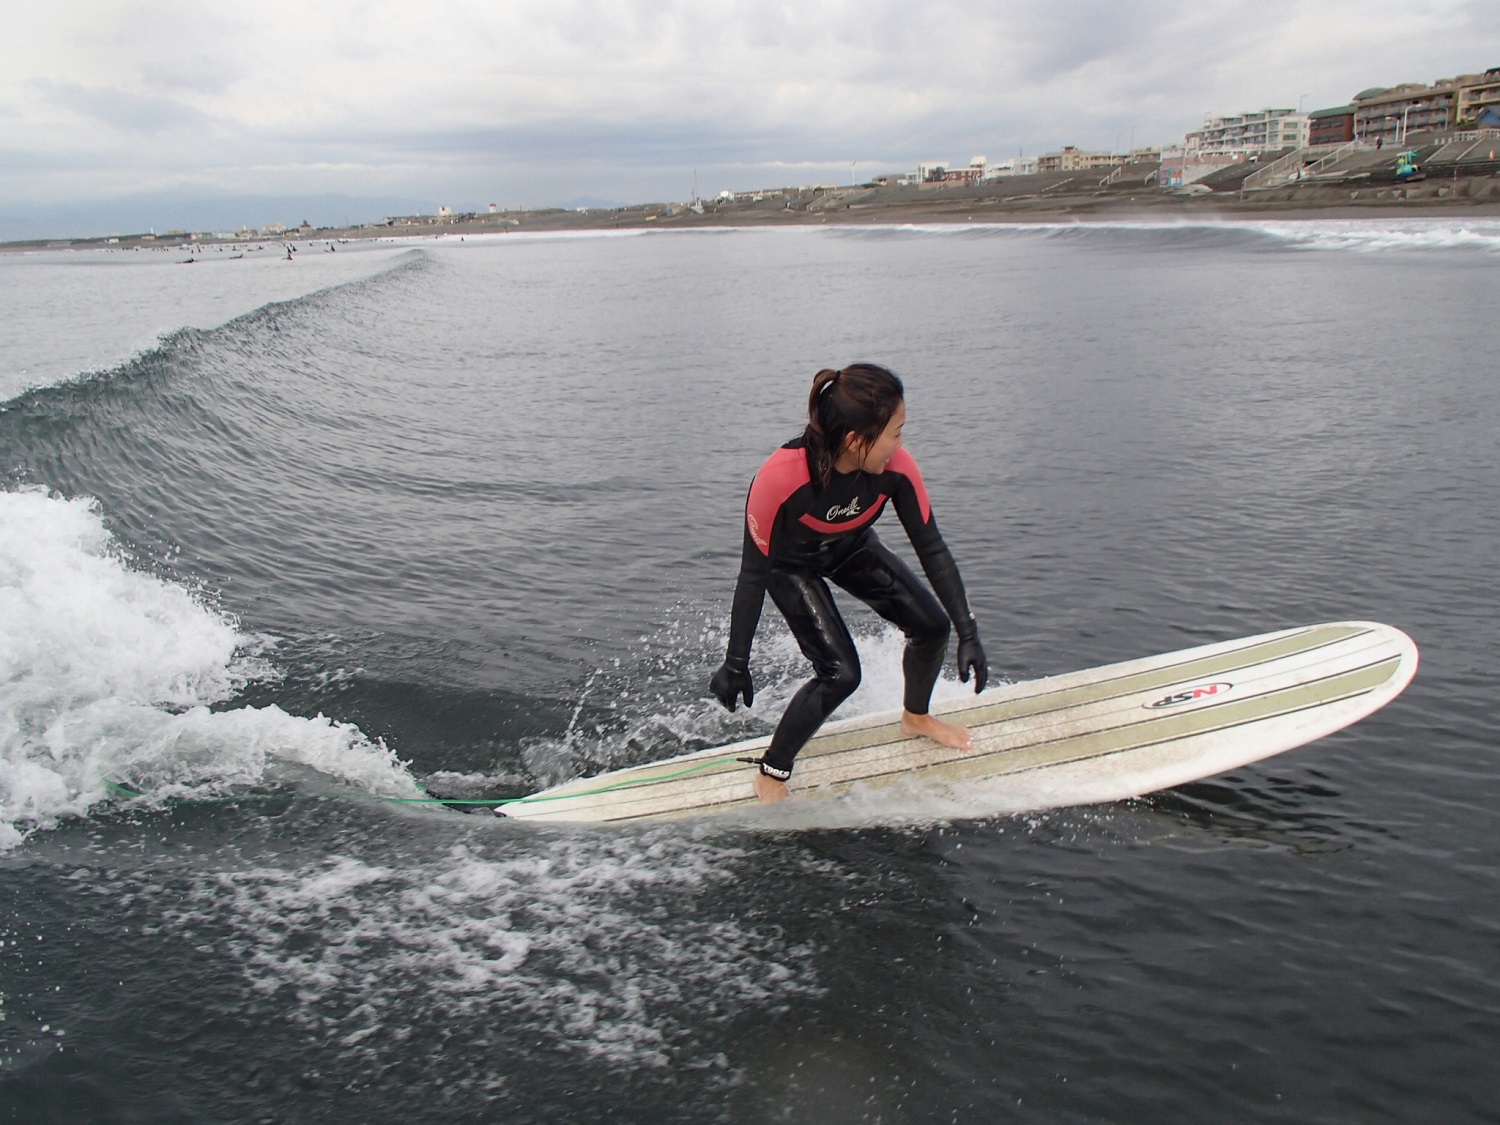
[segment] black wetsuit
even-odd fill
[[[958,569],[936,526],[919,469],[905,449],[898,449],[881,472],[834,473],[827,490],[815,478],[801,437],[781,447],[767,460],[753,482],[747,500],[742,564],[734,596],[726,667],[747,675],[752,642],[768,590],[815,670],[815,676],[797,692],[777,728],[762,763],[762,772],[782,780],[790,776],[795,756],[833,710],[857,688],[861,677],[857,652],[825,579],[854,595],[904,631],[908,641],[903,655],[906,711],[924,715],[946,651],[950,620],[978,655],[981,687],[983,656]],[[937,597],[876,536],[871,525],[889,501],[893,504]]]

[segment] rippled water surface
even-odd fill
[[[0,1119],[19,1122],[716,1121],[1491,1121],[1500,1099],[1500,750],[1494,731],[1500,408],[1500,223],[1369,222],[1162,226],[878,228],[385,243],[180,261],[169,254],[0,256],[0,1027]],[[764,455],[796,432],[812,372],[863,357],[892,365],[907,378],[911,447],[970,591],[994,669],[1015,681],[1315,621],[1366,617],[1405,628],[1423,650],[1419,677],[1393,705],[1341,734],[1248,768],[1131,803],[1005,818],[971,799],[956,820],[914,791],[908,817],[873,812],[854,828],[787,830],[748,821],[605,830],[529,827],[387,798],[500,795],[766,731],[806,671],[789,636],[768,610],[756,652],[757,707],[725,715],[704,691],[723,649],[745,487]],[[868,674],[848,713],[886,711],[899,699],[899,639],[851,606]]]

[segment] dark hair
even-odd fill
[[[824,369],[815,374],[809,398],[809,422],[804,434],[811,469],[823,488],[830,486],[835,463],[844,450],[848,435],[853,434],[867,445],[877,440],[904,399],[904,387],[899,377],[882,366],[858,362],[840,370]]]

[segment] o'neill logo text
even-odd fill
[[[851,517],[859,514],[862,510],[856,497],[845,506],[834,506],[829,508],[826,515],[826,522],[832,522],[842,517]]]
[[[1220,682],[1195,686],[1173,693],[1155,701],[1142,705],[1148,709],[1161,709],[1223,696],[1233,688],[1233,683]]]
[[[754,515],[747,512],[747,526],[752,539],[763,552],[769,553],[769,545],[765,538],[761,535],[758,522]]]

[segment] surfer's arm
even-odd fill
[[[957,662],[961,681],[968,682],[971,670],[975,677],[976,692],[982,690],[987,680],[987,660],[979,640],[977,625],[969,605],[965,588],[956,563],[937,526],[922,478],[914,460],[903,448],[893,456],[887,468],[899,477],[894,492],[895,507],[929,582],[952,623],[959,640]]]
[[[726,659],[747,670],[754,637],[763,608],[769,559],[756,545],[747,529],[744,538],[741,568],[737,580],[732,604],[729,637]]]
[[[762,611],[767,577],[771,568],[774,551],[784,533],[788,501],[809,478],[803,450],[784,447],[768,459],[752,482],[746,500],[743,530],[742,562],[733,602],[727,661],[747,670],[753,639]]]
[[[710,691],[728,709],[733,712],[737,698],[743,696],[746,706],[753,704],[754,688],[749,669],[751,649],[763,607],[767,575],[770,569],[770,540],[773,527],[780,518],[779,506],[767,517],[763,509],[757,519],[756,492],[753,484],[745,520],[741,566],[732,603],[728,645],[724,662],[711,679]]]

